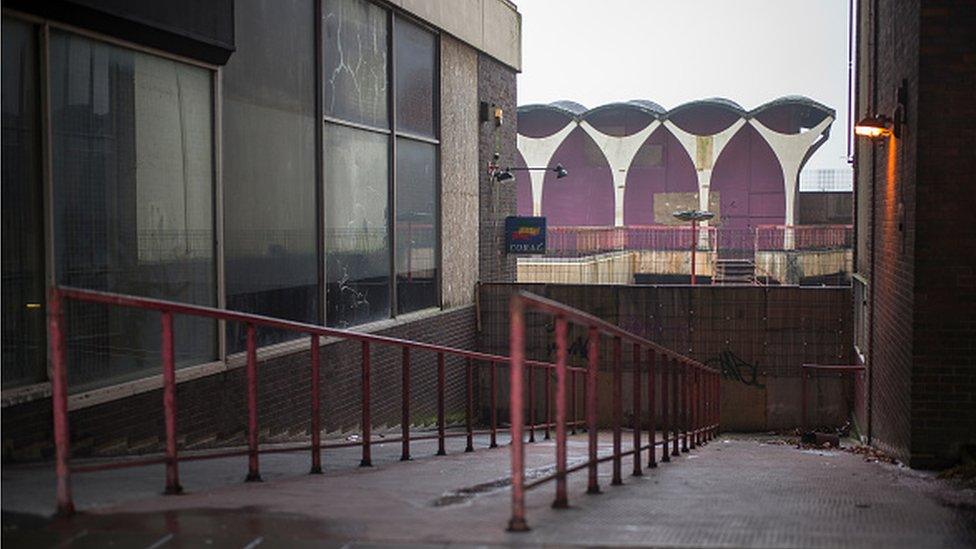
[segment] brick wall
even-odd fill
[[[968,444],[971,456],[976,448],[976,222],[971,218],[976,209],[976,103],[973,96],[976,85],[976,9],[971,2],[925,1],[920,12],[918,100],[917,131],[917,190],[913,227],[916,250],[914,290],[915,300],[913,331],[914,340],[911,400],[911,464],[922,467],[942,467],[959,459],[961,449]]]
[[[910,98],[908,129],[898,138],[874,143],[859,138],[857,150],[857,178],[872,182],[871,191],[857,196],[861,207],[873,208],[868,253],[871,304],[869,319],[871,334],[867,361],[871,369],[870,393],[872,422],[870,427],[873,443],[903,460],[908,461],[910,445],[912,352],[914,294],[915,157],[918,85],[918,0],[897,0],[877,2],[863,0],[860,5],[861,22],[859,68],[863,77],[859,87],[857,119],[869,113],[893,113],[897,104],[896,91],[903,79],[907,80]]]
[[[480,228],[479,281],[513,281],[515,274],[515,260],[504,252],[504,221],[506,216],[516,215],[516,193],[514,180],[500,183],[491,180],[485,169],[495,153],[500,154],[500,165],[515,165],[517,156],[516,141],[516,76],[515,71],[481,53],[478,62],[478,99],[490,107],[497,106],[503,110],[502,124],[497,126],[492,115],[479,125],[479,185],[480,189],[479,222]]]
[[[516,290],[526,290],[578,308],[664,346],[723,370],[723,427],[734,430],[761,430],[796,427],[800,418],[800,365],[804,363],[847,364],[851,362],[852,313],[850,288],[751,287],[625,286],[601,285],[483,284],[481,290],[480,322],[482,350],[508,355],[508,298]],[[825,379],[811,382],[808,395],[814,423],[843,424],[854,405],[851,380]],[[531,359],[555,360],[551,318],[532,313],[527,315],[526,352]],[[585,334],[580,328],[570,328],[569,339],[578,351],[569,355],[583,361]],[[506,382],[501,388],[503,404],[507,397]],[[629,391],[625,391],[625,403],[629,402]]]
[[[164,436],[161,389],[71,412],[70,421],[74,456],[113,455],[163,451]],[[241,367],[177,385],[178,421],[181,448],[188,449],[245,444],[246,416],[245,370]],[[306,350],[259,363],[259,423],[262,442],[304,439],[308,436],[309,406],[309,354]],[[327,434],[358,433],[360,422],[360,343],[340,342],[322,347],[321,368],[323,426]],[[34,460],[53,456],[50,399],[44,399],[9,407],[3,410],[3,461]],[[475,345],[474,307],[463,307],[385,330],[378,333],[405,339],[430,342],[472,350]],[[375,346],[371,348],[372,382],[372,422],[377,429],[400,424],[400,349]],[[433,353],[414,351],[411,358],[412,425],[433,426],[436,419],[436,357]],[[465,410],[464,361],[446,359],[446,416],[458,418]]]

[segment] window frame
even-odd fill
[[[319,99],[323,106],[320,130],[320,155],[324,166],[328,161],[324,148],[324,137],[326,124],[334,124],[353,129],[385,135],[388,141],[388,208],[387,229],[389,264],[389,292],[390,318],[396,318],[417,312],[443,308],[442,283],[442,231],[441,102],[441,34],[437,29],[408,13],[387,4],[370,0],[362,0],[385,11],[387,35],[387,97],[388,128],[350,121],[324,113],[325,87],[322,74],[318,77],[320,89]],[[437,227],[434,232],[435,300],[434,305],[414,311],[401,312],[397,295],[397,213],[396,209],[398,184],[396,167],[398,138],[406,139],[433,145],[435,149],[434,221]],[[398,20],[405,21],[431,34],[433,38],[433,120],[434,138],[397,129],[397,94],[396,77],[398,65],[396,57],[396,37]],[[323,313],[321,319],[322,325],[328,325],[325,313],[328,309],[327,296],[327,267],[328,243],[323,240],[322,252],[323,283],[320,292]],[[322,195],[320,203],[320,222],[323,234],[326,226],[325,205],[328,200],[326,174],[323,168],[319,185]],[[324,32],[320,31],[317,49],[321,56],[319,63],[319,73],[327,56]],[[320,11],[320,22],[324,14],[323,0],[317,0],[317,6]]]
[[[212,222],[214,270],[212,284],[215,291],[215,305],[219,308],[226,308],[224,269],[222,157],[221,108],[221,67],[154,48],[141,45],[55,20],[36,16],[4,7],[1,15],[35,26],[38,51],[38,83],[41,96],[39,101],[41,178],[43,200],[44,282],[47,288],[57,285],[55,262],[53,139],[51,108],[51,68],[50,49],[52,29],[116,47],[203,69],[209,72],[211,96],[210,102]],[[50,378],[45,381],[2,390],[5,407],[8,398],[13,401],[23,398],[30,399],[50,394]],[[216,321],[215,360],[187,366],[180,370],[195,369],[212,370],[216,364],[225,364],[227,360],[226,346],[225,321]],[[82,392],[86,395],[93,393],[109,395],[105,400],[97,398],[92,404],[115,398],[110,395],[118,392],[118,388],[134,384],[142,384],[158,375],[150,371],[131,380],[120,380],[116,383]],[[187,377],[197,377],[195,372],[187,372]],[[50,347],[45,351],[50,361]]]

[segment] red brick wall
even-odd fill
[[[976,445],[976,218],[976,108],[976,6],[973,2],[926,1],[921,8],[917,131],[918,149],[915,219],[915,293],[914,342],[911,402],[912,427],[911,446],[913,466],[938,467],[957,461],[961,445]]]

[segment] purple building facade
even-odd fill
[[[777,99],[748,112],[730,100],[710,99],[695,101],[667,110],[652,102],[640,100],[605,105],[591,109],[566,100],[546,105],[529,105],[518,108],[518,166],[550,166],[560,163],[569,170],[569,176],[558,180],[552,171],[520,172],[517,184],[519,215],[545,215],[550,226],[628,226],[677,224],[671,214],[678,209],[702,209],[717,213],[710,226],[747,229],[762,225],[794,225],[798,223],[799,174],[809,157],[827,140],[836,111],[808,98],[791,96]]]

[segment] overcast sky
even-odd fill
[[[838,111],[829,140],[808,163],[807,168],[846,168],[848,1],[840,0],[516,0],[522,18],[523,70],[518,79],[518,101],[520,105],[568,99],[592,107],[610,102],[641,98],[655,101],[668,109],[690,100],[718,96],[729,98],[748,110],[784,95],[805,95]]]

